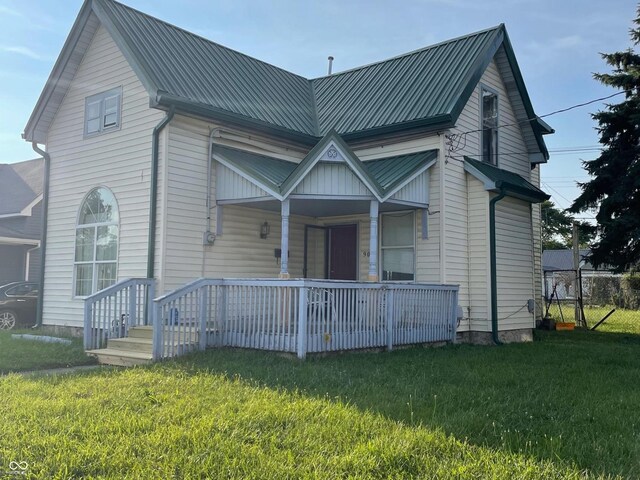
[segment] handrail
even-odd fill
[[[135,284],[151,285],[151,283],[155,280],[147,278],[132,278],[124,279],[112,285],[90,295],[84,298],[85,305],[89,301],[96,301],[106,297],[118,291],[122,290],[125,286],[129,286]]]
[[[346,349],[386,347],[391,350],[394,345],[455,340],[457,305],[459,285],[394,282],[383,283],[305,279],[251,278],[220,279],[199,278],[174,291],[154,299],[153,318],[154,331],[153,358],[157,360],[212,346],[230,346],[292,352],[303,358],[309,353]],[[317,290],[325,291],[327,300],[313,302]]]
[[[107,341],[112,338],[119,338],[127,335],[129,328],[142,325],[146,325],[151,318],[155,283],[154,279],[144,278],[129,278],[120,281],[100,291],[88,296],[84,300],[84,350],[91,350],[99,348],[104,348]]]

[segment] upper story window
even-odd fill
[[[498,94],[487,89],[483,88],[482,93],[482,158],[485,162],[497,165],[498,145]]]
[[[92,135],[113,130],[120,128],[121,118],[122,87],[119,87],[108,91],[85,98],[85,135]]]
[[[75,236],[74,289],[74,296],[86,296],[103,289],[115,283],[116,279],[119,227],[118,228],[119,219],[118,208],[115,197],[109,189],[102,187],[98,187],[89,192],[80,206]]]
[[[382,280],[389,281],[411,281],[415,279],[415,226],[414,211],[409,212],[387,213],[382,214],[381,219],[381,257]]]

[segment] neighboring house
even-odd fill
[[[84,297],[119,280],[131,277],[156,278],[156,293],[168,292],[198,277],[293,278],[305,277],[364,281],[411,281],[438,284],[458,284],[462,318],[457,331],[476,339],[498,328],[507,340],[529,340],[537,313],[527,310],[528,300],[542,297],[538,203],[549,197],[539,189],[540,164],[549,158],[542,136],[554,131],[535,115],[504,25],[488,29],[377,63],[311,80],[259,61],[110,0],[86,0],[22,136],[31,143],[45,144],[50,170],[43,324],[82,327]]]
[[[550,250],[544,250],[542,254],[542,261],[544,280],[544,290],[545,298],[549,300],[555,285],[556,293],[554,298],[567,299],[571,299],[575,298],[575,288],[576,270],[574,266],[573,250],[569,249],[552,249]],[[579,263],[578,268],[584,280],[590,279],[596,277],[607,277],[618,276],[613,274],[607,266],[603,266],[599,269],[595,269],[587,259],[590,253],[590,249],[579,249]],[[586,290],[591,282],[585,281],[582,288]]]
[[[40,242],[42,225],[43,173],[44,162],[42,158],[10,164],[0,164],[0,286],[11,282],[28,280],[39,282],[40,268]]]

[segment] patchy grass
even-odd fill
[[[636,406],[640,405],[640,376],[640,336],[575,331],[543,333],[535,343],[495,347],[455,346],[436,349],[414,348],[385,354],[365,353],[312,358],[305,362],[264,352],[213,350],[147,368],[99,371],[54,378],[26,378],[10,376],[0,379],[0,419],[0,473],[11,460],[27,461],[33,478],[412,478],[551,478],[640,477],[640,424]]]
[[[0,374],[23,371],[91,364],[96,361],[84,353],[81,340],[72,338],[72,345],[65,345],[57,343],[48,343],[31,340],[11,338],[13,334],[38,334],[31,330],[13,330],[9,331],[0,331]]]

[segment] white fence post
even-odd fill
[[[93,348],[92,335],[93,337],[92,305],[89,301],[85,301],[84,306],[84,337],[83,341],[85,350],[89,350]]]
[[[162,307],[158,302],[151,309],[152,314],[153,336],[152,356],[154,361],[160,360],[164,355],[163,332]]]
[[[218,307],[219,311],[218,316],[218,346],[225,346],[226,325],[227,319],[227,291],[228,289],[226,285],[219,285],[219,298]]]
[[[393,348],[393,341],[394,319],[394,289],[389,289],[385,291],[387,296],[386,311],[386,318],[387,340],[387,350],[391,351]]]
[[[298,324],[297,355],[299,359],[306,359],[307,341],[307,311],[308,291],[308,287],[299,287],[298,320]]]
[[[208,292],[209,286],[205,284],[200,290],[200,303],[199,307],[200,311],[199,340],[199,350],[205,350],[207,345],[207,321],[209,312],[208,297]]]
[[[128,318],[128,327],[135,326],[137,325],[137,299],[138,291],[137,286],[134,282],[129,288],[129,295]]]

